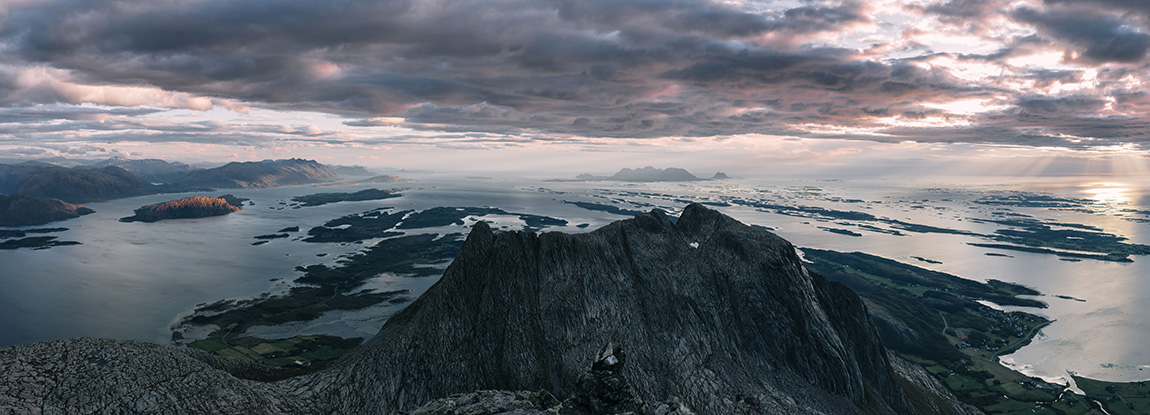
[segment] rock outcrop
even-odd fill
[[[218,188],[262,188],[328,182],[341,179],[338,175],[329,167],[312,160],[294,159],[266,160],[256,162],[233,162],[217,168],[192,171],[176,182],[177,184]]]
[[[225,358],[197,350],[156,345],[142,342],[84,338],[41,342],[0,349],[0,413],[7,414],[251,414],[255,415],[272,414],[313,413],[313,409],[292,390],[278,384],[242,379],[238,376],[258,375],[268,370],[255,363]]]
[[[407,308],[393,316],[372,340],[321,371],[272,383],[257,383],[229,377],[244,371],[202,358],[203,353],[125,342],[137,359],[110,360],[105,354],[123,355],[112,341],[95,348],[62,340],[0,350],[0,411],[21,405],[81,413],[97,407],[108,413],[125,412],[146,401],[150,410],[169,410],[187,401],[181,413],[300,413],[393,414],[409,412],[435,400],[481,391],[546,391],[559,401],[585,402],[587,408],[631,410],[638,401],[665,413],[734,414],[912,414],[903,383],[912,382],[894,369],[860,298],[844,287],[807,272],[790,243],[766,231],[753,228],[700,205],[690,205],[675,223],[658,210],[584,234],[509,232],[495,234],[486,223],[478,223],[440,281]],[[948,409],[944,391],[921,386],[913,391],[924,415],[933,406]],[[524,392],[488,392],[497,399],[527,401],[521,415],[549,403],[525,398]],[[602,348],[611,343],[626,350],[625,365],[610,362],[619,358],[618,347]],[[91,364],[102,360],[115,362],[111,372]],[[139,380],[126,375],[133,370],[149,374]],[[71,385],[66,388],[46,386],[51,382]],[[79,387],[89,379],[95,386]]]
[[[10,196],[0,195],[0,226],[16,226],[39,225],[62,220],[70,219],[95,212],[93,210],[84,206],[64,202],[58,199],[21,196]]]

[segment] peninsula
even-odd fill
[[[95,212],[90,208],[65,202],[58,199],[23,196],[7,196],[0,194],[0,226],[17,226],[40,225],[52,222],[74,218]]]

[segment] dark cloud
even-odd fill
[[[43,154],[48,151],[42,148],[36,148],[21,147],[13,149],[5,150],[18,155],[38,155]]]
[[[109,117],[141,116],[158,113],[162,110],[146,108],[90,108],[70,106],[42,106],[29,108],[0,108],[0,124],[11,123],[23,123],[59,120],[97,120]]]
[[[1075,115],[1073,114],[1095,113],[1101,110],[1105,106],[1106,102],[1100,99],[1092,97],[1082,97],[1070,96],[1056,98],[1042,97],[1024,98],[1017,105],[1027,114],[1048,114],[1053,115],[1064,114]]]
[[[1045,0],[1046,4],[1078,7],[1099,10],[1112,10],[1117,9],[1150,15],[1150,2],[1142,0]]]
[[[911,6],[917,9],[927,13],[938,15],[954,19],[957,21],[964,21],[967,19],[981,17],[995,10],[1002,2],[998,0],[951,0],[943,3],[935,3],[924,6]]]
[[[1016,10],[1013,15],[1020,21],[1033,24],[1046,32],[1052,37],[1068,42],[1081,52],[1082,58],[1094,62],[1135,62],[1143,60],[1150,49],[1150,35],[1135,30],[1130,24],[1115,17],[1091,13],[1076,9],[1048,11],[1044,12],[1024,7]]]

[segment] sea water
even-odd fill
[[[746,179],[681,183],[559,182],[525,178],[479,178],[450,174],[410,174],[404,184],[334,187],[299,186],[270,189],[245,189],[177,195],[154,195],[87,204],[97,213],[43,227],[68,227],[68,231],[52,234],[83,245],[0,252],[0,346],[83,335],[168,343],[172,324],[201,304],[285,292],[299,274],[294,267],[313,264],[335,265],[340,256],[356,252],[375,242],[310,244],[300,240],[308,229],[338,217],[382,207],[420,210],[438,206],[497,207],[509,212],[543,215],[568,220],[567,227],[550,227],[546,231],[587,232],[626,216],[584,209],[566,202],[583,201],[642,211],[656,207],[677,215],[687,200],[713,203],[719,210],[747,223],[767,226],[799,247],[865,252],[978,281],[995,279],[1027,285],[1045,294],[1035,298],[1049,304],[1047,309],[1014,308],[1055,319],[1029,345],[1001,359],[1024,373],[1053,380],[1064,378],[1068,370],[1095,379],[1122,381],[1150,379],[1150,324],[1140,317],[1150,312],[1150,257],[1133,257],[1133,264],[1090,260],[1068,262],[1051,255],[995,250],[967,245],[987,240],[965,235],[905,232],[897,236],[854,227],[859,221],[823,220],[785,215],[741,205],[721,206],[732,198],[860,212],[907,222],[989,234],[1004,226],[972,220],[998,218],[992,213],[1008,211],[1050,221],[1097,226],[1136,243],[1150,244],[1150,225],[1132,220],[1149,216],[1130,211],[1150,210],[1146,183],[1109,177],[1034,179],[1002,178],[932,178],[913,180],[867,180],[796,178]],[[362,310],[329,312],[318,320],[273,327],[253,327],[248,334],[269,338],[318,333],[368,337],[404,304],[386,304]],[[255,203],[227,216],[142,223],[117,222],[142,205],[195,195],[217,196],[227,192]],[[1017,191],[1036,192],[1089,201],[1089,211],[993,206],[972,203],[980,198]],[[371,188],[403,188],[403,197],[374,201],[347,202],[293,209],[290,197],[323,192],[348,192]],[[364,287],[380,290],[408,289],[415,298],[435,282],[435,277],[416,278],[381,273]],[[301,228],[289,238],[253,246],[254,237],[294,226]],[[520,229],[523,222],[507,217],[487,217],[497,230]],[[467,233],[467,224],[411,232]],[[828,232],[822,228],[846,229],[863,235],[856,237]],[[992,251],[1012,257],[987,256]]]

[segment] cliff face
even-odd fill
[[[233,162],[217,168],[193,171],[175,182],[178,184],[219,188],[262,188],[325,182],[341,179],[331,168],[311,160],[293,159],[267,160],[256,162]]]
[[[806,272],[790,243],[768,232],[752,228],[700,205],[691,205],[675,224],[658,210],[584,234],[508,232],[496,234],[484,223],[477,224],[443,278],[404,310],[393,316],[373,339],[336,363],[315,373],[271,383],[244,381],[232,375],[261,376],[251,365],[220,358],[207,359],[198,351],[89,339],[37,343],[0,350],[0,410],[43,407],[59,413],[83,413],[94,407],[106,413],[136,412],[139,406],[158,412],[205,413],[303,413],[392,414],[410,411],[432,400],[478,390],[547,391],[557,399],[579,401],[588,388],[585,374],[604,364],[603,346],[613,344],[626,351],[627,363],[602,379],[608,387],[617,375],[628,380],[627,395],[647,403],[678,402],[698,414],[865,414],[912,413],[902,385],[915,385],[919,380],[894,370],[860,299],[842,286]],[[917,408],[935,408],[921,413],[950,413],[954,399],[936,387],[912,387]]]
[[[92,209],[83,206],[72,204],[56,199],[21,196],[8,196],[0,195],[0,226],[14,226],[39,225],[51,222],[69,219],[92,213]]]
[[[405,411],[434,398],[480,389],[549,390],[561,399],[571,396],[578,378],[605,343],[624,344],[631,359],[626,373],[640,398],[653,403],[677,396],[698,413],[767,413],[773,408],[793,408],[796,412],[858,413],[861,408],[882,412],[902,412],[906,405],[876,332],[860,300],[847,289],[806,273],[791,244],[768,232],[755,229],[699,205],[691,205],[675,225],[658,211],[615,223],[588,234],[506,232],[496,235],[484,224],[477,225],[442,279],[409,307],[392,317],[376,337],[327,375],[337,392],[323,396],[338,412],[357,413],[358,408],[392,408]]]

